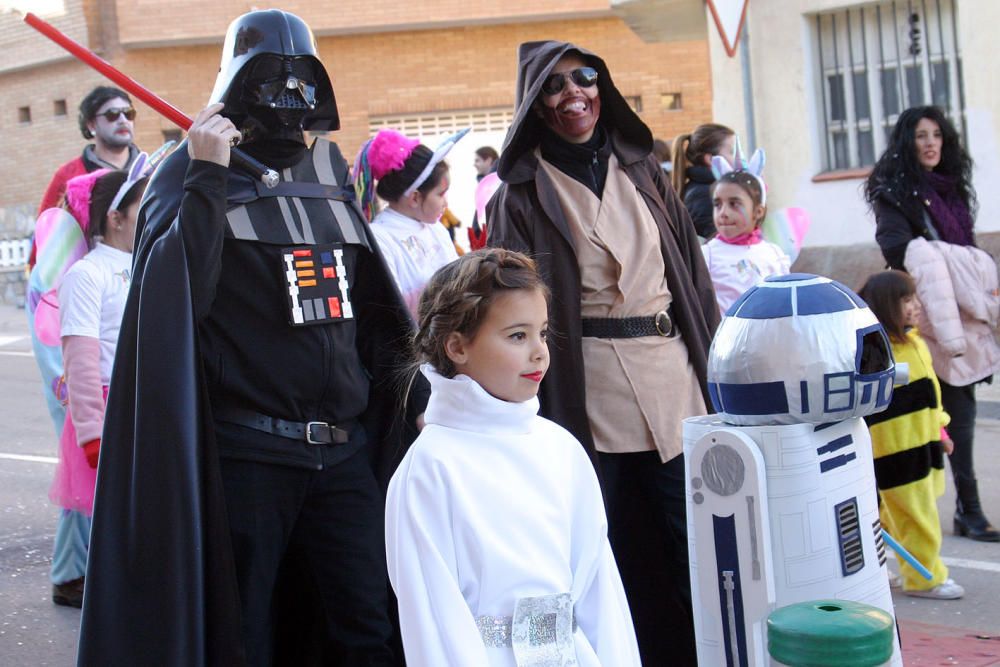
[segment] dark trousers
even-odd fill
[[[681,667],[697,665],[688,560],[684,460],[682,454],[662,464],[657,451],[621,454],[598,453],[609,520],[609,537],[621,574],[632,615],[643,665]]]
[[[974,432],[977,411],[975,385],[955,386],[940,381],[943,408],[952,418],[946,430],[954,443],[954,452],[948,457],[960,503],[963,495],[974,494],[975,498],[964,498],[967,506],[970,500],[975,500],[975,508],[979,507],[973,456]]]
[[[281,598],[281,609],[293,603],[295,612],[310,608],[310,596],[318,602],[320,619],[306,618],[323,633],[323,664],[366,666],[398,664],[390,645],[393,630],[388,617],[388,596],[384,541],[384,504],[364,449],[349,459],[319,471],[236,459],[222,459],[221,466],[241,603],[243,633],[249,666],[290,664],[289,655],[274,655],[274,628],[286,618],[275,618],[275,598]],[[290,601],[286,591],[278,590],[279,573],[287,573],[289,563],[294,564],[304,598]],[[300,640],[306,634],[300,626]]]

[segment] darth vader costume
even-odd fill
[[[190,159],[183,147],[170,156],[151,179],[139,216],[133,276],[110,389],[99,472],[78,659],[84,665],[397,664],[389,619],[383,543],[383,500],[378,481],[387,479],[413,433],[413,418],[426,401],[426,386],[416,387],[408,407],[400,404],[397,379],[407,357],[412,322],[348,187],[347,167],[336,145],[319,138],[306,148],[303,130],[335,130],[340,126],[333,91],[307,24],[285,11],[254,11],[235,20],[226,35],[221,70],[210,101],[226,103],[223,112],[243,133],[243,149],[281,174],[280,184],[269,189],[248,176],[210,162]]]

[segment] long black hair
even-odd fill
[[[916,210],[920,208],[920,199],[909,195],[923,189],[923,168],[919,161],[915,145],[916,126],[924,118],[931,120],[940,127],[943,142],[940,162],[932,171],[955,178],[957,191],[968,207],[971,215],[974,220],[977,201],[972,182],[972,160],[962,145],[957,130],[941,109],[933,105],[909,108],[900,114],[891,134],[886,150],[875,164],[865,186],[865,198],[871,206],[883,192],[891,188],[902,206]]]

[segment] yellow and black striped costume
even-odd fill
[[[899,561],[904,590],[931,589],[948,579],[948,570],[939,557],[942,537],[936,499],[944,492],[942,429],[950,419],[941,406],[940,389],[928,348],[915,328],[907,333],[907,343],[891,342],[896,363],[909,363],[909,383],[894,388],[891,404],[885,411],[865,417],[870,429],[875,459],[876,478],[881,497],[880,514],[883,528],[933,573],[933,579],[928,581],[903,561]]]

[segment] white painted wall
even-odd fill
[[[815,183],[812,178],[821,172],[819,89],[815,69],[812,25],[808,17],[815,12],[857,6],[856,2],[841,0],[750,0],[747,23],[749,38],[757,144],[767,151],[766,179],[771,210],[792,206],[806,208],[813,222],[805,241],[806,246],[845,245],[874,240],[874,222],[861,195],[862,178]],[[992,83],[995,71],[995,30],[975,30],[975,26],[992,26],[1000,23],[1000,3],[995,0],[956,0],[970,150],[976,165],[974,180],[980,206],[976,229],[980,232],[1000,231],[1000,156],[997,139],[1000,134],[1000,88]],[[706,9],[713,80],[713,108],[715,121],[731,126],[742,135],[746,135],[740,55],[728,59],[711,17]]]

